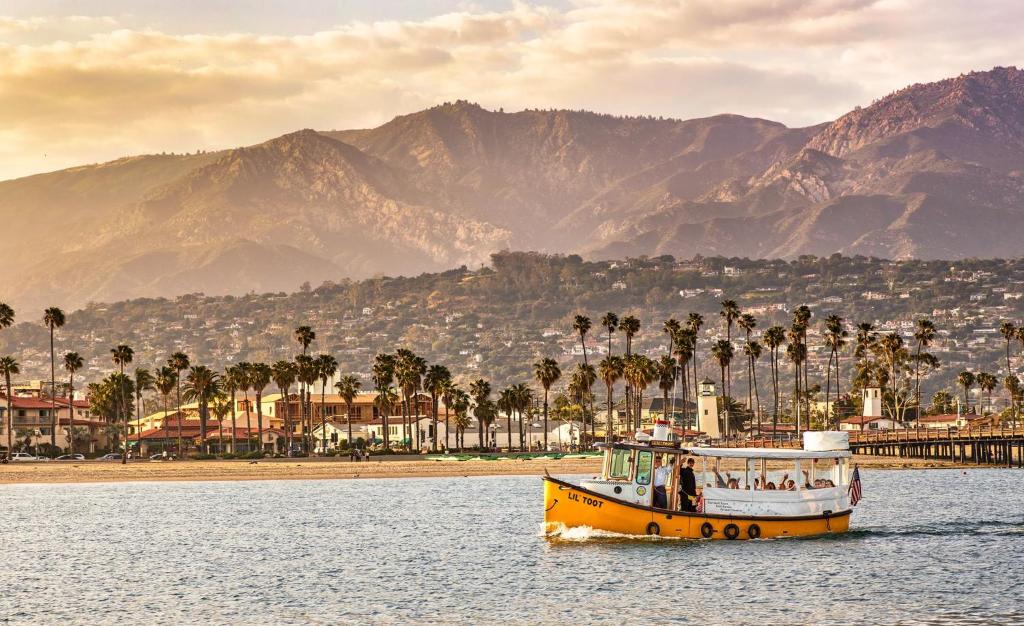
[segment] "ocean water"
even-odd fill
[[[611,624],[970,623],[1024,623],[1024,471],[1002,469],[862,471],[865,497],[854,513],[851,533],[836,537],[748,542],[707,542],[610,537],[578,530],[556,538],[541,535],[542,486],[538,477],[493,477],[322,481],[150,483],[0,486],[0,539],[6,564],[0,571],[0,622],[35,624],[412,624],[416,623]]]

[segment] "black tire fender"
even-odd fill
[[[724,526],[723,533],[726,538],[732,540],[736,539],[740,533],[740,528],[735,524],[731,523]]]
[[[751,524],[747,530],[748,537],[751,539],[758,539],[761,535],[761,531],[760,527],[756,524]]]
[[[647,525],[646,531],[648,535],[660,535],[660,527],[657,523],[653,521]]]
[[[714,530],[712,524],[709,522],[704,522],[700,528],[701,535],[705,538],[710,538],[713,534]]]

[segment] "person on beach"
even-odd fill
[[[654,485],[654,508],[667,508],[667,501],[666,484],[672,468],[662,465],[662,461],[660,456],[655,456]]]
[[[696,508],[694,503],[696,500],[696,480],[694,470],[694,460],[692,457],[687,459],[685,466],[680,471],[680,488],[679,492],[680,498],[681,510],[685,512],[695,512]]]

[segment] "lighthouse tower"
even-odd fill
[[[714,382],[706,378],[698,385],[698,400],[697,404],[698,414],[697,430],[704,432],[710,439],[718,439],[721,435],[719,419],[718,401]]]
[[[882,417],[882,398],[881,389],[877,387],[868,387],[863,389],[863,415],[869,417]]]

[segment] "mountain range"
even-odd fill
[[[1024,72],[1011,66],[908,87],[828,123],[801,129],[732,114],[685,121],[650,117],[622,117],[570,110],[491,111],[461,100],[399,117],[374,129],[294,132],[251,147],[185,155],[144,155],[0,182],[0,248],[5,271],[0,282],[0,299],[21,307],[61,306],[74,309],[88,302],[200,292],[215,294],[292,290],[301,284],[385,274],[412,274],[486,262],[492,252],[503,249],[572,252],[591,258],[693,254],[772,258],[839,253],[895,258],[946,259],[1024,255]]]

